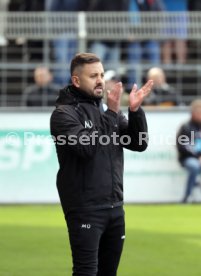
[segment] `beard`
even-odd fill
[[[95,93],[93,93],[96,98],[101,98],[99,99],[103,98],[104,94],[104,89],[103,85],[100,85],[100,84],[96,86],[93,91]]]

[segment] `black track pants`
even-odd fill
[[[73,263],[73,276],[113,276],[117,275],[117,270],[121,255],[125,236],[125,229],[124,212],[123,207],[117,207],[115,208],[107,209],[95,211],[75,213],[69,213],[66,217],[72,253]]]

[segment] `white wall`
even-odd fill
[[[58,202],[58,197],[56,187],[56,175],[58,167],[54,145],[49,141],[45,140],[49,135],[49,123],[50,113],[31,113],[15,112],[7,113],[0,112],[0,203],[27,203],[31,202],[38,203],[45,203]],[[140,153],[134,153],[129,151],[125,151],[125,173],[124,182],[125,202],[177,202],[181,200],[184,192],[186,175],[184,170],[178,165],[175,144],[176,132],[181,123],[185,122],[189,117],[188,111],[146,111],[150,137],[150,143],[147,151]],[[30,138],[33,134],[35,138],[33,143]]]

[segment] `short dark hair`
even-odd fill
[[[71,76],[72,76],[74,71],[77,67],[82,66],[85,64],[91,64],[96,62],[100,62],[100,61],[99,57],[92,53],[79,53],[75,55],[71,62],[70,69]]]

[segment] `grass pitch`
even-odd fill
[[[148,205],[146,206],[134,205],[125,206],[126,216],[126,237],[125,244],[117,276],[201,276],[201,205]],[[49,206],[34,206],[0,206],[0,276],[71,276],[71,256],[65,223],[60,206],[55,205]]]

